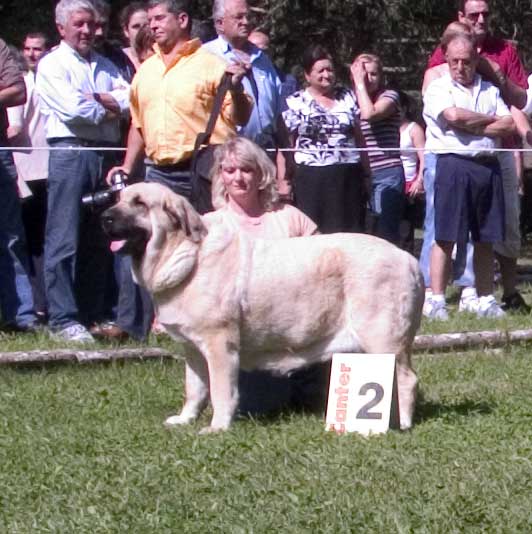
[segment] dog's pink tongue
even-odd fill
[[[122,248],[125,243],[125,240],[120,240],[118,241],[112,241],[110,245],[110,248],[112,252],[117,252]]]

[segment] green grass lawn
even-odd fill
[[[211,416],[207,412],[196,425],[178,430],[165,430],[161,422],[179,407],[183,393],[183,361],[173,360],[84,365],[72,364],[0,368],[0,533],[188,533],[338,532],[385,533],[532,532],[532,363],[527,346],[513,346],[497,352],[417,354],[413,360],[420,379],[420,393],[414,430],[364,438],[354,434],[341,436],[325,432],[322,417],[289,412],[271,418],[237,420],[228,433],[198,437],[197,432]],[[423,323],[422,332],[529,327],[530,316],[513,316],[501,322],[454,317],[448,325]],[[5,336],[2,340],[3,350],[25,350],[58,346],[40,336]]]

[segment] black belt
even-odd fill
[[[185,171],[189,171],[191,167],[191,159],[171,164],[160,165],[153,163],[154,162],[146,158],[145,165],[161,171],[170,173],[173,172]]]
[[[89,140],[79,138],[75,137],[65,137],[61,138],[52,138],[46,139],[49,145],[64,143],[75,146],[90,147],[102,147],[106,148],[111,147],[116,147],[119,145],[116,143],[112,143],[103,141]]]
[[[477,155],[479,156],[475,156],[471,159],[477,163],[484,165],[493,165],[497,163],[498,163],[498,159],[496,156],[486,155]]]

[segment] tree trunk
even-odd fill
[[[84,350],[67,349],[8,352],[0,352],[0,364],[31,364],[72,361],[82,363],[107,362],[117,360],[138,360],[160,358],[181,358],[180,355],[165,349],[155,348],[123,348],[121,349]],[[525,330],[505,331],[487,331],[456,333],[448,333],[433,335],[417,335],[414,341],[413,350],[417,352],[428,351],[443,351],[501,346],[528,341],[532,341],[532,329]]]
[[[122,349],[82,350],[69,349],[45,350],[39,350],[23,352],[4,352],[0,353],[0,364],[29,364],[76,361],[79,363],[89,363],[131,359],[136,360],[176,357],[176,354],[164,349],[154,348],[124,348]]]

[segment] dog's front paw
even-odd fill
[[[400,426],[400,430],[403,431],[407,431],[412,429],[412,422],[407,422],[409,423],[401,423]]]
[[[229,428],[225,427],[218,427],[209,426],[202,428],[199,432],[200,435],[205,435],[217,433],[226,431]]]
[[[188,424],[192,423],[195,419],[195,417],[189,416],[178,415],[174,415],[167,418],[164,422],[164,426],[170,428],[175,426],[179,426]]]

